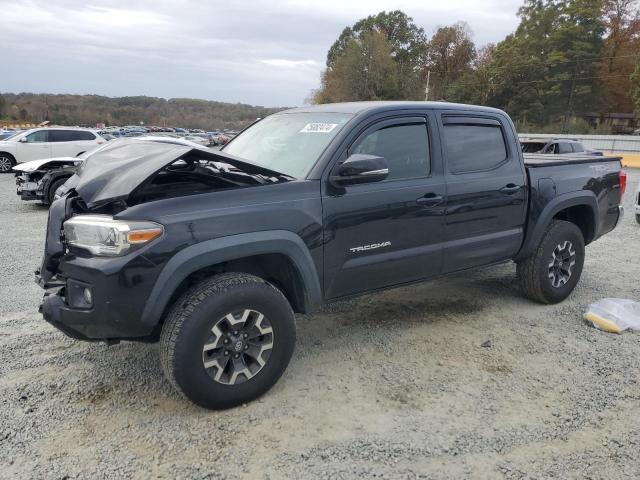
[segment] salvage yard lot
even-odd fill
[[[293,360],[277,386],[256,402],[226,412],[207,412],[178,397],[162,376],[156,345],[125,343],[111,347],[73,341],[45,323],[36,311],[41,294],[32,277],[42,252],[47,210],[17,199],[11,175],[0,176],[0,250],[2,254],[0,288],[0,478],[298,478],[302,479],[374,477],[391,478],[640,478],[640,334],[609,335],[589,327],[580,318],[587,304],[603,297],[640,298],[640,226],[635,223],[632,201],[640,170],[631,170],[625,201],[626,216],[617,230],[588,247],[583,277],[572,297],[556,306],[539,306],[521,297],[515,281],[515,266],[510,264],[330,305],[323,313],[298,317],[298,342]]]

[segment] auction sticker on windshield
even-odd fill
[[[335,123],[307,123],[299,133],[328,133],[330,132],[339,125]]]

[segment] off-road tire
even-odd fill
[[[69,177],[62,177],[64,178],[59,178],[53,181],[50,185],[47,194],[47,198],[48,206],[52,204],[54,200],[56,190],[68,180],[69,180]]]
[[[294,351],[296,335],[294,314],[289,303],[280,290],[259,277],[242,273],[224,273],[212,277],[194,286],[174,303],[162,328],[160,339],[160,360],[167,379],[179,393],[199,406],[210,409],[221,409],[233,407],[251,401],[268,391],[278,380],[286,369]],[[252,377],[242,383],[232,385],[219,383],[208,374],[203,363],[203,347],[217,320],[231,312],[244,309],[255,309],[267,317],[273,330],[271,354],[263,367]]]
[[[585,248],[583,235],[580,229],[573,223],[560,220],[553,220],[548,226],[536,250],[528,257],[517,264],[517,273],[524,295],[533,300],[545,304],[554,304],[560,302],[568,297],[574,289],[580,278],[584,264]],[[575,263],[572,268],[570,277],[565,284],[554,288],[550,274],[550,262],[553,258],[554,252],[557,247],[566,242],[570,242],[575,252]]]
[[[0,173],[11,173],[12,167],[16,165],[16,161],[14,157],[10,154],[5,152],[0,152]]]

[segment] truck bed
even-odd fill
[[[576,164],[597,163],[621,161],[621,157],[612,155],[606,155],[602,156],[579,154],[561,154],[563,155],[526,153],[523,154],[525,166],[532,168],[550,166],[556,166]]]

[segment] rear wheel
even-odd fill
[[[524,293],[528,298],[543,303],[550,304],[557,303],[567,298],[574,289],[580,278],[583,267],[585,250],[583,234],[575,224],[566,221],[554,220],[548,226],[538,247],[531,256],[517,264],[517,273]]]
[[[12,167],[16,165],[15,158],[10,154],[4,152],[0,152],[0,173],[7,173],[11,172]]]
[[[69,178],[70,177],[62,177],[64,178],[59,178],[53,181],[49,187],[49,189],[47,195],[48,204],[51,205],[53,202],[55,198],[55,193],[59,187],[63,185]]]
[[[278,380],[286,368],[293,353],[295,342],[295,318],[288,301],[278,289],[258,277],[241,273],[228,273],[215,276],[194,287],[175,303],[164,324],[161,335],[161,361],[165,374],[173,386],[184,396],[200,406],[213,409],[228,408],[253,400],[269,390]]]

